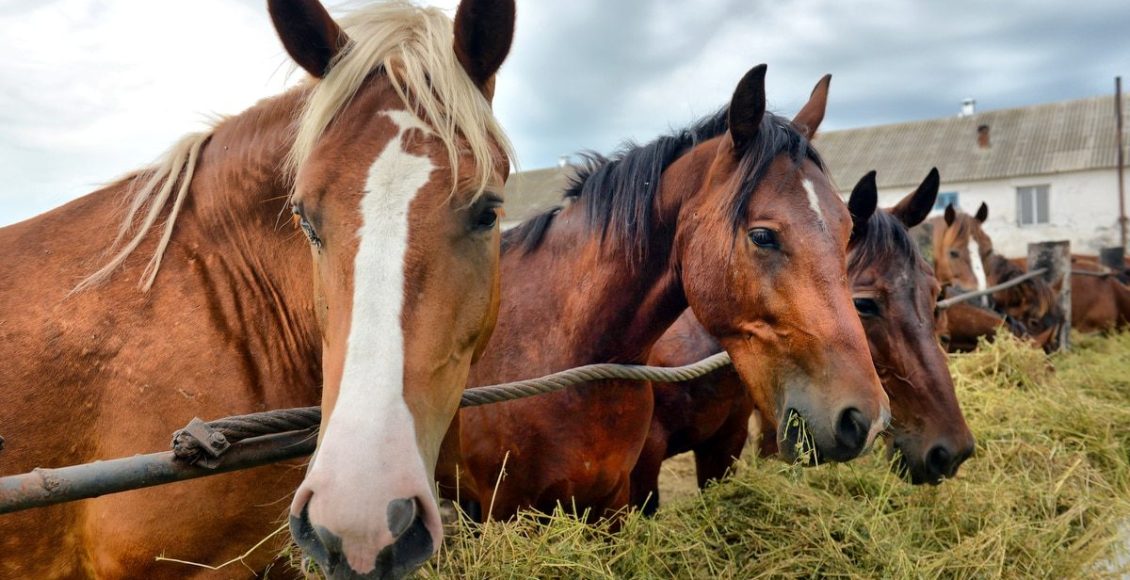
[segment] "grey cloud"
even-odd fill
[[[768,89],[771,109],[791,114],[803,103],[816,80],[827,72],[835,74],[825,130],[955,115],[963,97],[976,97],[981,108],[1004,108],[1108,93],[1113,75],[1130,73],[1130,13],[1123,0],[1096,0],[1068,3],[1057,0],[958,0],[943,3],[900,0],[712,0],[673,2],[666,0],[576,0],[572,2],[518,0],[518,35],[501,77],[494,107],[515,143],[523,169],[552,165],[559,155],[590,148],[606,153],[625,139],[647,140],[671,126],[681,127],[725,104],[739,78],[751,65],[769,63]],[[157,155],[162,147],[134,141],[113,144],[124,151],[115,156],[67,138],[69,131],[97,126],[107,117],[142,125],[154,123],[153,112],[123,111],[116,98],[136,88],[210,82],[205,78],[181,79],[168,71],[149,71],[119,62],[121,52],[106,50],[132,40],[100,29],[100,12],[113,5],[101,0],[13,0],[0,5],[0,26],[35,13],[52,15],[74,44],[61,47],[67,57],[49,69],[10,58],[0,66],[0,177],[7,192],[21,192],[18,197],[0,195],[0,224],[65,198],[93,188],[90,176],[107,179],[130,168],[122,160],[148,152],[139,162]],[[263,27],[250,43],[285,60],[270,30],[263,0],[214,0],[241,14],[254,14],[246,26]],[[268,78],[276,61],[241,64],[253,78]],[[166,117],[190,115],[207,107],[194,110],[168,110]],[[156,140],[165,137],[134,129],[133,134]],[[216,39],[237,48],[241,39]],[[40,201],[21,205],[29,197]]]
[[[1066,6],[1061,2],[982,2],[972,0],[944,3],[875,2],[748,2],[676,3],[638,0],[612,3],[583,2],[519,6],[519,36],[501,82],[498,111],[515,140],[524,167],[551,165],[558,155],[589,147],[607,151],[626,136],[646,140],[669,125],[680,126],[724,104],[732,87],[746,67],[762,62],[770,63],[769,90],[772,108],[791,113],[802,104],[813,83],[826,71],[835,74],[826,129],[955,115],[963,97],[976,97],[981,107],[1000,108],[1088,96],[1109,91],[1112,77],[1126,67],[1130,53],[1130,13],[1119,0]],[[699,84],[679,87],[674,73],[687,70]],[[655,32],[660,19],[679,23],[659,37]],[[638,105],[645,94],[660,106],[642,110]],[[507,81],[516,77],[518,94],[507,93]],[[654,95],[655,87],[663,87],[668,93]]]

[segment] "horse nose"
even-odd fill
[[[326,577],[333,580],[374,579],[399,579],[406,576],[426,561],[434,552],[432,535],[427,527],[420,500],[416,498],[402,498],[391,501],[387,508],[388,525],[394,541],[379,552],[372,570],[358,574],[343,555],[341,539],[331,531],[311,523],[308,512],[310,497],[307,502],[298,516],[291,515],[289,519],[290,529],[296,544],[320,566]]]
[[[930,483],[939,483],[944,479],[953,477],[962,463],[972,455],[974,449],[973,445],[959,449],[954,449],[945,444],[937,444],[927,452],[925,461]]]
[[[306,502],[299,515],[289,515],[289,527],[293,539],[307,557],[312,558],[321,568],[325,574],[332,575],[341,559],[340,542],[338,538],[321,527],[315,528],[309,518],[309,502]]]
[[[835,438],[837,445],[836,454],[850,459],[856,457],[862,453],[868,443],[870,428],[870,423],[861,411],[853,406],[842,411],[836,424]]]

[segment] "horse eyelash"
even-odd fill
[[[319,248],[323,247],[322,241],[318,236],[311,225],[304,219],[300,218],[300,226],[306,236],[312,244]]]
[[[296,207],[293,213],[293,218],[311,243],[316,247],[321,248],[324,244],[310,223],[306,219]]]

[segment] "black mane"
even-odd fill
[[[652,214],[662,174],[672,163],[698,144],[724,134],[728,128],[728,107],[706,117],[690,127],[658,138],[645,145],[628,142],[609,158],[589,151],[583,154],[584,162],[572,179],[562,198],[582,206],[590,231],[600,232],[602,242],[609,241],[627,253],[634,265],[644,262],[653,226]],[[735,229],[741,227],[750,195],[764,176],[772,160],[784,152],[797,165],[807,157],[823,169],[823,162],[804,136],[786,119],[768,112],[763,119],[757,139],[745,153],[740,165],[742,185],[730,204],[731,218]],[[534,217],[503,234],[503,252],[518,248],[530,253],[539,247],[561,206]]]

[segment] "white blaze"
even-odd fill
[[[364,573],[373,568],[379,550],[392,542],[386,519],[389,501],[429,494],[434,465],[426,465],[416,442],[413,419],[403,396],[404,342],[401,321],[404,293],[404,271],[409,229],[408,215],[411,202],[430,179],[434,166],[429,158],[404,151],[404,136],[410,129],[429,129],[407,111],[384,111],[399,129],[370,167],[361,204],[362,222],[353,275],[354,289],[352,313],[339,396],[315,458],[294,503],[310,495],[309,514],[312,524],[326,528],[341,539],[344,555],[355,572]]]
[[[806,192],[808,201],[810,206],[815,213],[820,223],[824,224],[824,218],[819,200],[813,184],[809,179],[803,179],[802,182],[803,187]]]
[[[979,245],[974,237],[970,235],[968,246],[972,271],[977,283],[977,290],[985,290],[987,287],[987,279],[980,251]],[[983,295],[980,299],[983,305],[988,305],[988,297]]]

